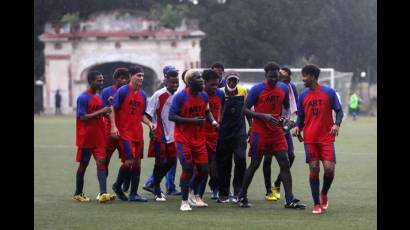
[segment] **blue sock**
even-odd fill
[[[99,184],[100,193],[106,193],[106,186],[107,172],[106,165],[102,165],[98,166],[97,164],[97,176]]]
[[[140,171],[139,167],[138,169],[133,168],[131,174],[131,179],[130,194],[135,195],[137,194],[140,178]]]
[[[75,195],[77,195],[83,192],[84,179],[85,169],[86,171],[87,164],[83,164],[81,162],[77,170],[76,177],[76,188]]]
[[[319,176],[317,173],[310,173],[309,179],[311,190],[312,195],[313,199],[315,205],[320,204],[319,193],[319,189],[320,185]]]
[[[115,183],[116,186],[121,186],[124,181],[125,181],[128,176],[129,172],[128,173],[129,169],[129,168],[123,164],[120,168],[118,174],[117,179]]]

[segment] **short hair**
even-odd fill
[[[218,68],[222,68],[220,69],[224,70],[224,66],[220,63],[214,63],[213,65],[212,63],[211,69]]]
[[[265,72],[279,70],[280,68],[278,64],[274,62],[270,62],[266,64],[264,68],[264,70]]]
[[[102,73],[98,71],[90,71],[87,75],[87,80],[90,85],[94,80],[95,82],[95,80],[97,76],[102,75]]]
[[[178,77],[178,72],[175,70],[170,70],[170,72],[169,70],[165,76],[165,78],[172,77]]]
[[[202,78],[203,78],[205,82],[216,79],[219,80],[220,80],[220,78],[218,74],[214,71],[209,69],[207,69],[202,72]]]
[[[288,67],[282,67],[281,69],[288,73],[288,76],[291,76],[292,72],[291,71]]]
[[[190,69],[186,72],[185,77],[185,81],[188,86],[189,84],[189,82],[196,73],[199,73],[200,74],[198,70],[196,69]]]
[[[129,73],[127,68],[119,68],[115,69],[113,76],[113,77],[115,80],[119,78],[121,76],[129,76]]]
[[[188,70],[184,70],[181,76],[181,77],[183,81],[184,83],[185,81],[185,75]]]
[[[301,72],[302,74],[306,74],[311,75],[315,77],[315,79],[318,79],[320,72],[320,68],[318,66],[311,64],[312,65],[307,65],[304,67],[303,67]]]
[[[140,72],[144,73],[144,72],[143,68],[142,68],[138,66],[132,66],[134,67],[130,67],[128,71],[130,75],[131,76],[137,74],[135,73],[140,73]]]

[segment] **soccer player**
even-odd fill
[[[205,92],[207,93],[209,100],[209,104],[210,110],[215,120],[219,122],[220,116],[225,98],[224,97],[224,92],[220,89],[217,88],[220,81],[220,77],[215,71],[211,70],[204,70],[202,74],[205,84]],[[218,130],[213,127],[211,123],[207,122],[205,123],[206,143],[206,147],[208,155],[209,174],[210,178],[209,183],[212,193],[211,195],[211,199],[218,199],[218,175],[216,165],[216,148],[218,136]],[[202,198],[206,187],[207,177],[205,177],[198,190],[199,194],[195,194],[195,189],[194,191],[194,195],[198,195]]]
[[[219,197],[217,201],[219,203],[225,203],[229,202],[229,190],[231,177],[232,161],[232,157],[234,158],[235,168],[234,166],[233,191],[232,201],[237,203],[237,197],[241,187],[246,167],[246,157],[247,137],[245,121],[245,117],[243,112],[244,103],[247,96],[247,90],[243,86],[239,85],[239,74],[235,72],[228,72],[225,77],[226,81],[226,87],[222,88],[224,92],[225,96],[224,108],[222,113],[216,150],[216,159],[218,174]],[[248,120],[249,125],[252,123]]]
[[[98,94],[103,84],[103,75],[97,71],[90,71],[87,75],[87,79],[90,87],[77,98],[76,134],[76,144],[78,148],[77,150],[76,161],[80,163],[76,175],[76,190],[73,199],[82,202],[89,202],[90,198],[83,193],[84,177],[85,172],[92,154],[93,155],[97,166],[97,175],[100,193],[98,195],[97,200],[102,203],[109,201],[114,200],[115,196],[107,193],[106,188],[107,169],[106,160],[103,115],[111,112],[111,107],[103,107],[103,103]]]
[[[115,138],[120,138],[120,152],[122,163],[116,180],[112,187],[113,190],[122,201],[128,201],[146,202],[148,200],[137,193],[140,178],[141,164],[141,159],[143,156],[143,130],[141,122],[149,126],[150,130],[155,130],[156,124],[151,123],[144,113],[146,106],[146,96],[144,91],[142,88],[142,83],[144,75],[143,69],[139,67],[133,67],[129,69],[130,79],[130,83],[118,89],[114,96],[112,104],[114,110],[111,116],[111,135]],[[123,193],[121,186],[130,170],[131,176],[130,193],[128,197]]]
[[[225,79],[223,78],[224,72],[224,66],[220,63],[214,63],[211,67],[211,69],[215,71],[218,75],[219,76],[221,81],[220,82],[218,85],[218,89],[219,88],[225,87],[226,83]]]
[[[336,160],[334,143],[335,139],[339,132],[339,128],[343,118],[343,112],[338,98],[336,95],[335,90],[329,87],[318,84],[318,78],[321,70],[315,65],[306,65],[302,70],[302,80],[306,88],[304,89],[299,97],[298,106],[298,110],[297,127],[291,130],[294,137],[303,131],[305,152],[306,156],[306,161],[309,165],[310,172],[309,177],[310,186],[314,204],[312,214],[319,214],[328,208],[328,199],[327,195],[333,180]],[[324,170],[323,185],[320,195],[319,190],[320,185],[319,176],[320,169],[319,160],[322,162]],[[336,111],[336,121],[333,123],[332,110]]]
[[[166,175],[166,183],[165,181],[166,193],[168,195],[181,195],[181,192],[176,189],[175,182],[175,176],[176,172],[177,162],[175,161],[174,165],[170,168]],[[163,69],[164,79],[165,79],[160,85],[159,89],[161,89],[166,86],[166,82],[167,76],[170,72],[175,72],[179,73],[175,66],[171,65],[165,65]],[[154,191],[153,185],[154,177],[151,175],[152,176],[148,177],[144,184],[143,189],[152,193],[156,193]]]
[[[167,73],[165,80],[165,87],[155,92],[149,100],[146,112],[152,118],[152,122],[157,124],[157,128],[151,135],[151,139],[148,152],[148,157],[155,157],[155,163],[153,171],[153,189],[156,201],[166,201],[165,196],[161,193],[160,184],[161,180],[176,163],[176,149],[174,139],[174,123],[168,119],[169,112],[172,100],[175,92],[178,88],[179,85],[178,72],[172,70]]]
[[[106,106],[110,107],[112,102],[113,97],[117,90],[123,85],[129,83],[129,74],[127,68],[117,68],[114,72],[113,76],[115,83],[111,86],[109,86],[103,89],[101,94],[102,96],[103,106],[106,107]],[[104,118],[105,130],[106,155],[107,175],[108,177],[108,172],[109,164],[111,157],[114,151],[120,149],[119,144],[119,140],[111,137],[110,130],[111,126],[109,116],[108,115],[105,120]]]
[[[250,207],[247,197],[247,190],[252,180],[254,173],[258,168],[264,155],[275,155],[277,161],[280,167],[280,174],[284,185],[286,202],[285,208],[300,209],[306,207],[298,201],[294,196],[292,192],[292,180],[287,153],[288,146],[282,128],[278,125],[282,111],[283,106],[285,110],[289,110],[288,90],[287,86],[282,82],[278,82],[279,72],[279,66],[273,62],[268,64],[264,67],[266,80],[252,87],[246,100],[244,110],[245,115],[249,115],[253,118],[250,136],[250,145],[249,154],[251,157],[251,162],[245,173],[241,190],[239,194],[239,199],[238,203],[239,207]],[[254,106],[254,111],[250,110]]]
[[[180,180],[180,184],[182,193],[182,200],[180,208],[181,211],[188,211],[192,210],[188,202],[188,198],[189,182],[192,176],[194,166],[196,166],[198,173],[192,187],[196,189],[200,182],[208,173],[208,158],[206,148],[205,126],[206,118],[211,122],[214,127],[218,127],[218,123],[214,119],[209,109],[208,100],[208,95],[202,91],[204,82],[199,71],[195,70],[188,70],[185,75],[185,82],[189,85],[186,89],[177,93],[174,97],[168,119],[175,122],[174,136],[176,143],[178,157],[182,167],[182,172]],[[198,195],[196,198],[196,206],[208,206]]]
[[[271,168],[272,156],[266,155],[264,158],[263,166],[263,170],[266,192],[265,199],[268,201],[276,201],[280,199],[280,190],[281,178],[279,173],[273,185],[271,185]],[[279,81],[285,83],[288,89],[289,93],[289,97],[290,115],[286,118],[290,119],[292,115],[296,115],[297,111],[297,100],[298,96],[297,89],[295,83],[291,79],[291,70],[286,67],[282,67],[279,72]],[[293,142],[292,137],[289,131],[285,131],[285,136],[288,147],[287,151],[288,155],[289,163],[289,167],[291,167],[295,159]]]

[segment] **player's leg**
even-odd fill
[[[218,177],[219,197],[217,201],[219,203],[224,203],[229,202],[229,188],[231,175],[232,163],[233,150],[231,146],[227,141],[219,140],[218,141],[216,152],[216,159],[215,157],[216,162],[216,166],[218,173]]]
[[[142,188],[147,191],[153,193],[155,196],[154,185],[154,173],[155,175],[157,161],[160,156],[161,150],[161,143],[153,140],[150,140],[148,151],[148,157],[155,157],[155,161],[153,171],[151,175],[146,179]]]
[[[192,210],[189,205],[188,202],[189,183],[193,173],[193,170],[192,155],[189,148],[182,143],[178,142],[176,142],[177,148],[177,155],[180,162],[182,168],[182,172],[180,178],[180,184],[182,196],[182,200],[180,208],[181,211],[188,211]]]
[[[286,133],[285,136],[288,147],[288,156],[290,167],[291,168],[295,158],[294,151],[293,141],[290,133]],[[282,181],[280,176],[280,172],[279,171],[277,178],[274,183],[272,191],[278,200],[280,199],[280,185]]]
[[[271,180],[271,169],[272,155],[270,154],[266,154],[264,155],[263,168],[263,172],[265,187],[266,189],[265,200],[270,201],[275,201],[277,200],[276,196],[272,193]]]
[[[312,213],[316,214],[320,214],[322,211],[320,204],[319,194],[320,186],[320,182],[319,177],[320,169],[318,152],[319,150],[316,145],[317,144],[305,144],[306,163],[310,164],[309,165],[309,182],[314,205],[312,212]]]
[[[197,146],[193,148],[192,155],[192,160],[197,170],[197,172],[193,181],[192,182],[192,188],[194,188],[195,202],[195,206],[198,207],[205,207],[209,206],[203,201],[201,194],[204,190],[206,183],[206,178],[208,177],[209,171],[208,158],[208,154],[207,149],[205,145],[201,145],[203,146]],[[203,189],[202,191],[200,190]]]
[[[167,192],[165,193],[168,195],[181,195],[182,193],[176,189],[175,182],[175,178],[177,165],[177,161],[175,161],[175,162],[167,173],[166,176],[166,182],[165,184]]]
[[[237,139],[232,141],[233,146],[234,158],[234,175],[232,184],[233,186],[233,193],[234,197],[233,200],[235,203],[238,199],[239,192],[242,185],[244,176],[246,169],[246,158],[247,138],[246,136],[242,136]],[[229,172],[230,174],[230,169]]]
[[[76,188],[73,199],[74,199],[81,202],[89,202],[90,200],[83,192],[84,181],[84,177],[86,169],[89,163],[91,157],[91,153],[89,149],[83,148],[78,148],[77,152],[77,156],[76,158],[79,163],[76,174]]]
[[[99,193],[96,198],[100,203],[104,203],[110,201],[115,200],[116,196],[107,193],[106,183],[107,179],[107,170],[106,153],[106,149],[104,148],[94,148],[92,153],[96,162],[97,170],[97,177],[99,185]]]
[[[113,183],[112,188],[115,193],[120,200],[127,201],[129,200],[127,196],[124,193],[121,187],[124,182],[124,181],[128,180],[128,179],[130,175],[130,167],[124,163],[127,158],[125,157],[127,156],[131,156],[131,147],[129,142],[125,140],[120,140],[119,143],[119,153],[122,163],[122,164],[119,169],[116,181]]]
[[[328,197],[327,195],[333,181],[335,173],[335,167],[336,161],[334,144],[332,142],[331,144],[327,144],[321,145],[321,149],[320,159],[322,160],[323,168],[324,166],[323,184],[320,196],[320,203],[323,210],[326,210],[328,207]]]
[[[105,159],[107,170],[107,176],[108,178],[109,170],[109,166],[110,160],[114,151],[117,149],[116,141],[110,136],[106,136],[105,140],[106,144],[106,159]]]
[[[133,159],[133,163],[130,172],[131,170],[131,178],[129,201],[143,202],[147,202],[148,200],[142,196],[141,197],[138,193],[138,188],[140,180],[141,166],[141,162],[143,151],[143,143],[144,142],[141,141],[137,142],[132,142],[132,150],[133,156],[132,154]]]
[[[253,157],[252,156],[250,165],[248,167],[245,172],[241,189],[238,196],[238,203],[239,207],[251,207],[251,205],[248,201],[247,196],[247,191],[250,184],[253,178],[254,174],[259,167],[262,160],[262,158],[260,157]]]

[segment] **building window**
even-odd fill
[[[121,43],[120,42],[116,42],[115,44],[115,48],[118,49],[122,48],[121,47]]]
[[[62,49],[62,44],[60,43],[55,43],[54,45],[54,49],[58,50]]]
[[[192,41],[192,47],[195,47],[196,45],[196,41]]]
[[[174,41],[172,41],[171,46],[173,47],[177,47],[177,43]]]

